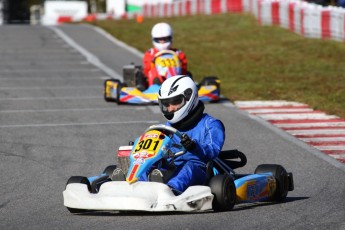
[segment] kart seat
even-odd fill
[[[227,150],[221,151],[217,158],[221,159],[224,162],[232,169],[234,169],[242,167],[246,165],[247,161],[245,154],[236,149],[232,150]],[[237,160],[235,159],[239,159],[239,161]]]

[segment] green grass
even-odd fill
[[[218,76],[221,80],[221,86],[222,94],[230,100],[287,100],[308,103],[311,107],[345,118],[345,43],[327,40],[305,38],[277,26],[260,26],[254,16],[243,14],[221,14],[210,16],[198,16],[150,19],[146,19],[140,25],[133,20],[110,21],[99,21],[93,24],[101,27],[116,37],[143,52],[152,46],[150,34],[152,26],[157,22],[164,21],[172,25],[174,32],[174,47],[184,50],[188,58],[189,68],[196,80],[201,80],[202,76],[211,75]]]

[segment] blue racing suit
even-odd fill
[[[206,164],[218,156],[223,146],[225,138],[225,129],[223,123],[219,120],[205,113],[204,113],[196,125],[189,129],[180,131],[182,133],[186,133],[196,144],[193,150],[175,158],[174,162],[176,169],[172,177],[167,184],[176,191],[183,192],[190,186],[195,185],[203,185],[206,181]],[[175,135],[173,139],[176,143],[180,143],[180,139]],[[166,125],[173,126],[167,122]]]

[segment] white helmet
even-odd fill
[[[171,43],[172,45],[173,31],[169,24],[165,23],[157,23],[152,29],[151,33],[152,37],[152,41],[155,48],[159,50],[159,51],[164,50],[170,49]]]
[[[173,124],[179,122],[193,111],[197,105],[199,101],[198,96],[198,90],[196,85],[194,81],[189,76],[185,75],[176,75],[165,80],[162,84],[158,93],[158,98],[159,106],[164,116],[165,116],[169,123]],[[168,112],[169,105],[174,105],[178,107],[177,111]]]

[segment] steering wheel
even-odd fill
[[[153,125],[148,128],[145,132],[147,132],[151,130],[157,130],[162,132],[166,134],[167,135],[171,135],[171,138],[174,134],[175,135],[181,139],[182,135],[183,134],[176,129],[172,127],[166,125],[160,124],[156,125]],[[175,143],[173,143],[173,146],[181,149],[182,150],[177,152],[173,155],[177,156],[181,155],[187,152],[187,151],[182,145]]]
[[[152,62],[155,63],[155,60],[160,56],[164,54],[172,54],[174,56],[178,56],[176,52],[172,50],[162,50],[160,51],[155,54],[153,59]]]
[[[163,54],[169,54],[176,55],[177,57],[177,53],[172,50],[162,50],[158,52],[154,55],[155,58]]]

